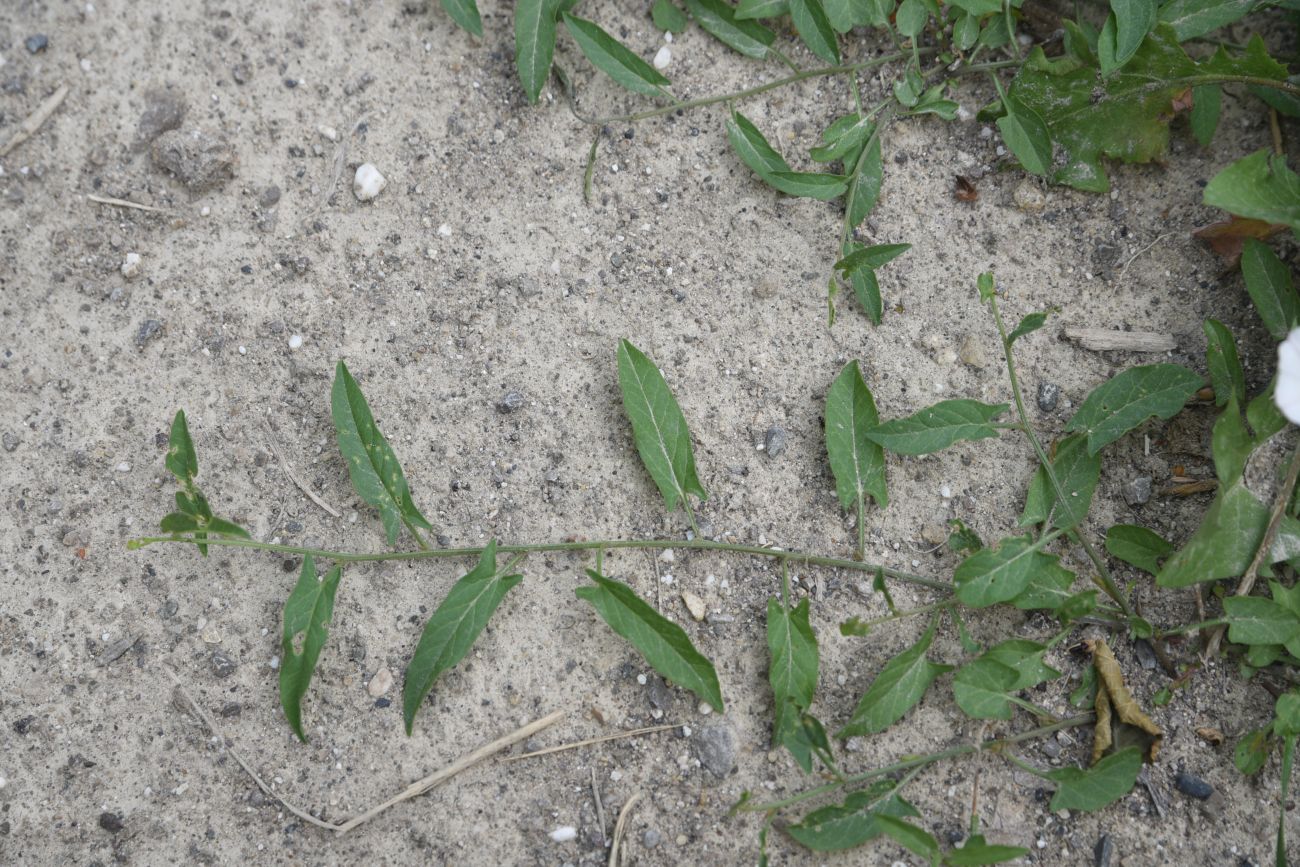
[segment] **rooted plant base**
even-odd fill
[[[400,678],[425,619],[472,561],[353,564],[338,591],[331,636],[304,708],[305,747],[284,724],[277,702],[281,607],[302,562],[215,547],[207,560],[174,545],[127,553],[122,539],[149,531],[172,492],[162,466],[167,419],[186,406],[215,507],[262,540],[356,551],[386,549],[379,518],[356,498],[331,443],[330,370],[350,360],[442,545],[683,536],[686,526],[636,463],[611,358],[623,334],[658,361],[692,425],[711,535],[850,558],[858,542],[828,475],[820,418],[829,384],[855,358],[884,415],[899,416],[950,395],[1008,402],[994,328],[970,286],[988,268],[1011,290],[1007,318],[1056,305],[1046,333],[1017,345],[1024,388],[1060,387],[1057,409],[1029,408],[1040,430],[1056,435],[1090,388],[1139,357],[1090,352],[1045,336],[1068,324],[1173,334],[1172,360],[1202,370],[1202,318],[1217,316],[1237,334],[1253,388],[1268,378],[1270,348],[1234,277],[1217,280],[1222,264],[1182,230],[1213,220],[1198,187],[1228,161],[1270,143],[1264,115],[1227,113],[1212,156],[1176,129],[1169,168],[1111,168],[1114,198],[1042,189],[1016,171],[979,176],[974,203],[953,199],[953,177],[997,160],[979,125],[896,120],[885,137],[888,169],[870,240],[913,247],[880,273],[887,317],[874,331],[847,302],[828,331],[823,292],[841,213],[817,202],[777,197],[730,154],[721,105],[609,131],[586,206],[581,171],[590,136],[559,101],[526,109],[509,60],[510,33],[499,15],[484,18],[485,44],[474,44],[446,20],[379,4],[304,8],[233,2],[224,9],[139,5],[100,11],[7,9],[0,16],[4,74],[23,85],[0,92],[1,139],[62,80],[72,92],[38,135],[4,159],[0,235],[3,328],[0,574],[0,853],[15,864],[77,861],[603,863],[619,810],[636,795],[621,848],[635,864],[753,863],[760,816],[726,814],[744,789],[774,801],[818,783],[771,745],[764,614],[782,579],[770,562],[678,548],[671,563],[641,551],[607,552],[603,570],[658,604],[717,665],[727,710],[722,718],[656,676],[573,595],[594,555],[537,553],[468,658],[438,681],[411,738],[403,733],[400,693],[366,690],[381,668]],[[944,843],[965,831],[976,786],[983,831],[991,840],[1030,847],[1035,864],[1079,864],[1105,834],[1125,864],[1264,862],[1271,854],[1279,766],[1243,779],[1230,764],[1234,736],[1267,721],[1273,700],[1216,663],[1159,709],[1148,702],[1170,679],[1114,640],[1129,685],[1167,734],[1150,777],[1165,813],[1143,788],[1096,815],[1051,813],[1040,781],[987,756],[925,770],[905,792]],[[948,579],[959,559],[929,539],[954,516],[992,540],[1013,528],[1034,463],[1013,438],[890,463],[890,508],[868,512],[865,556],[900,570]],[[1209,498],[1160,496],[1173,466],[1207,470],[1209,412],[1192,409],[1110,447],[1088,530],[1138,522],[1178,541],[1194,527]],[[262,795],[170,696],[169,664],[260,774],[290,801],[332,821],[344,821],[492,738],[563,707],[569,715],[528,749],[669,721],[690,727],[512,762],[488,761],[340,838],[301,823]],[[794,568],[823,653],[816,714],[838,729],[882,665],[925,631],[925,617],[843,638],[837,623],[887,613],[865,577],[829,568]],[[235,180],[192,194],[133,148],[148,86],[169,84],[188,99],[187,125],[224,127],[238,158]],[[838,750],[847,773],[1036,726],[1028,713],[989,727],[968,722],[944,692],[932,694],[899,725]],[[841,82],[820,81],[740,107],[789,157],[804,150],[851,99]],[[737,89],[767,76],[694,31],[673,41],[672,77],[686,98]],[[1000,608],[966,621],[977,640],[1050,639],[1054,624]],[[1085,762],[1091,745],[1085,728],[1019,750],[1040,768]],[[1175,624],[1196,619],[1189,591],[1142,594],[1148,619]],[[373,162],[389,181],[375,200],[358,203],[346,185],[360,162]],[[781,863],[825,863],[773,831],[768,844]],[[1068,716],[1065,681],[1029,696],[1035,704]],[[945,624],[929,653],[942,662],[961,657],[957,634]],[[1154,477],[1157,495],[1130,507],[1120,492],[1136,477]],[[1215,787],[1207,802],[1174,788],[1178,768]],[[1045,662],[1076,679],[1087,660],[1058,646]],[[884,842],[844,858],[889,863],[909,856]],[[277,448],[306,486],[343,516],[331,518],[281,471]],[[595,78],[583,99],[620,111],[623,97]],[[626,41],[648,58],[660,37],[641,19]],[[89,193],[165,207],[163,215],[93,203]],[[931,602],[927,589],[890,586],[900,608]],[[708,619],[697,624],[681,602],[682,589],[705,600]],[[341,175],[323,125],[349,146]],[[129,283],[120,270],[128,252],[140,253],[140,277]],[[758,450],[774,427],[786,434],[780,455]],[[990,92],[975,81],[961,102],[974,109]],[[1209,747],[1196,729],[1219,728],[1229,745]],[[21,47],[36,32],[50,41],[38,55]],[[561,825],[578,829],[570,843],[549,837]]]

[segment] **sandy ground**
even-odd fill
[[[7,863],[280,863],[601,864],[618,809],[639,792],[626,843],[630,864],[753,863],[760,819],[726,814],[745,789],[768,799],[815,784],[770,744],[763,611],[780,578],[762,561],[681,553],[668,565],[643,552],[609,558],[606,569],[661,605],[717,663],[729,710],[705,716],[689,693],[666,688],[572,593],[589,559],[536,555],[471,656],[440,682],[409,740],[400,725],[400,677],[424,619],[465,564],[357,566],[346,570],[329,643],[304,709],[310,744],[294,740],[276,703],[280,611],[299,562],[265,554],[158,547],[127,553],[125,539],[151,531],[172,497],[161,454],[172,413],[187,410],[209,498],[261,540],[381,551],[379,521],[354,495],[334,446],[327,396],[335,360],[345,358],[365,389],[442,544],[682,535],[683,515],[669,515],[636,458],[618,397],[613,348],[628,336],[660,363],[692,425],[713,535],[847,556],[855,533],[838,508],[821,438],[824,391],[847,359],[860,359],[884,415],[901,415],[944,396],[1009,399],[992,323],[974,295],[974,276],[991,268],[1007,288],[1009,317],[1053,305],[1060,313],[1019,351],[1028,388],[1061,387],[1055,410],[1034,410],[1045,436],[1056,435],[1089,388],[1141,356],[1085,351],[1057,337],[1066,324],[1169,332],[1180,346],[1166,357],[1203,369],[1201,319],[1217,315],[1239,334],[1254,386],[1268,379],[1270,359],[1239,282],[1185,232],[1216,217],[1199,204],[1201,185],[1231,158],[1269,143],[1263,115],[1233,99],[1214,151],[1201,151],[1179,124],[1169,167],[1115,168],[1112,196],[1076,195],[997,170],[997,138],[977,122],[900,121],[887,134],[885,190],[865,237],[915,246],[883,273],[888,317],[874,330],[847,299],[834,329],[827,328],[824,289],[840,217],[838,206],[782,197],[761,185],[728,149],[720,106],[605,131],[588,206],[581,185],[590,129],[574,119],[555,84],[530,108],[513,75],[509,9],[488,0],[481,44],[423,2],[11,2],[0,7],[0,141],[62,82],[71,95],[35,138],[0,161],[0,492],[0,861]],[[1258,864],[1271,857],[1278,779],[1276,758],[1252,781],[1232,769],[1230,742],[1265,720],[1271,699],[1216,665],[1155,713],[1169,739],[1146,787],[1097,815],[1051,814],[1040,782],[992,757],[934,767],[906,790],[941,840],[961,839],[974,793],[990,837],[1030,847],[1032,864],[1088,864],[1103,833],[1121,864]],[[948,577],[957,559],[924,539],[924,529],[960,516],[989,540],[1012,531],[1032,465],[1026,444],[1012,436],[889,464],[892,505],[868,516],[870,558]],[[306,825],[266,798],[172,696],[170,667],[281,797],[332,820],[349,817],[485,741],[559,708],[568,716],[532,743],[544,746],[666,721],[690,727],[519,762],[486,764],[340,838]],[[1127,505],[1120,488],[1135,477],[1209,473],[1207,411],[1191,411],[1110,451],[1089,530],[1135,521],[1181,539],[1208,497]],[[915,639],[915,622],[844,639],[836,623],[885,610],[856,575],[801,571],[824,654],[816,713],[838,727],[885,659]],[[889,733],[847,743],[847,770],[1033,725],[1025,716],[986,728],[964,719],[941,687]],[[817,81],[747,102],[743,110],[797,161],[850,102],[844,81]],[[220,133],[237,159],[232,175],[196,192],[155,165],[144,140],[183,104],[182,129]],[[725,92],[781,73],[731,55],[696,29],[676,39],[669,73],[683,97]],[[818,858],[773,833],[774,864],[888,864],[912,858],[891,844]],[[577,75],[584,110],[609,114],[640,106],[597,78],[564,39],[558,58]],[[587,10],[648,58],[660,42],[647,17],[602,1]],[[1046,619],[996,610],[968,618],[977,639],[1051,635]],[[1158,622],[1193,620],[1192,600],[1123,570]],[[701,732],[724,725],[736,744],[735,769],[721,779],[698,761]],[[1085,662],[1062,647],[1048,658],[1069,677],[1029,697],[1059,713]],[[1144,702],[1169,680],[1116,636],[1117,654]],[[1084,759],[1087,729],[1020,753],[1045,767]],[[374,162],[389,184],[374,202],[358,203],[349,187],[357,163]],[[1212,784],[1215,798],[1195,802],[1172,786],[1180,767]],[[331,518],[288,480],[276,450],[342,518]],[[932,656],[953,663],[962,657],[955,631],[945,622]],[[686,588],[706,599],[709,622],[692,622],[677,597]],[[979,175],[977,203],[953,200],[954,174]],[[148,203],[163,214],[94,204],[90,194]],[[1214,750],[1193,734],[1198,725],[1222,728],[1230,744]],[[383,668],[399,683],[377,701],[366,685]],[[773,425],[789,434],[782,454],[757,449]],[[989,98],[984,82],[959,94],[970,109]],[[526,398],[511,414],[495,406],[511,390]],[[575,825],[577,840],[555,844],[549,831]],[[899,585],[900,606],[930,598]],[[121,272],[129,253],[141,257],[133,280]]]

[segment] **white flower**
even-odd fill
[[[1274,399],[1282,414],[1292,423],[1300,424],[1300,327],[1291,331],[1287,338],[1278,347],[1278,368]]]

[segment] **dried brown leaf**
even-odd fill
[[[1105,641],[1098,639],[1084,642],[1092,656],[1099,680],[1096,702],[1096,721],[1092,759],[1094,765],[1113,746],[1128,746],[1118,740],[1131,741],[1135,734],[1145,745],[1145,758],[1149,761],[1155,760],[1163,738],[1163,731],[1143,712],[1125,684],[1119,664]]]
[[[1193,236],[1203,241],[1217,254],[1226,260],[1229,266],[1235,266],[1241,256],[1245,241],[1249,238],[1264,240],[1286,228],[1282,225],[1268,223],[1264,221],[1235,216],[1231,216],[1227,219],[1210,224],[1193,231]]]
[[[1210,744],[1214,746],[1221,746],[1225,741],[1225,737],[1223,733],[1216,728],[1210,727],[1199,727],[1195,730],[1198,737]]]

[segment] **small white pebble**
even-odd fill
[[[451,237],[452,233],[451,227],[447,224],[443,223],[438,228],[437,232],[440,237]]]
[[[549,835],[554,842],[561,843],[568,842],[577,838],[577,830],[572,826],[561,826],[552,831]]]
[[[669,43],[673,43],[673,35],[670,31],[666,31],[663,37],[665,42]]]
[[[140,273],[141,257],[138,253],[130,252],[126,254],[120,270],[123,277],[128,280],[133,280],[139,277]]]
[[[681,727],[682,737],[690,737],[693,731],[689,725],[684,725]]]
[[[204,205],[200,210],[200,215],[207,218],[211,213],[211,207]]]
[[[698,712],[702,715],[706,716],[712,714],[712,707],[706,703],[701,702],[698,708]]]
[[[295,334],[289,338],[288,345],[291,350],[297,350],[303,345],[303,336]]]
[[[945,484],[941,486],[940,493],[942,498],[947,499],[951,499],[953,495],[952,489],[949,485]]]
[[[240,355],[247,355],[247,350],[246,346],[241,345],[237,348]]]
[[[280,665],[280,658],[277,656],[272,656],[270,660],[269,665],[270,669],[274,671],[278,669]]]
[[[387,186],[387,180],[372,163],[365,163],[358,167],[355,174],[353,188],[355,197],[361,201],[368,201],[374,199]]]
[[[671,48],[666,44],[660,47],[653,59],[653,64],[656,69],[662,70],[668,67],[672,58]]]
[[[647,684],[647,679],[646,675],[642,674],[638,674],[636,679],[637,679],[638,684],[643,685]]]
[[[130,463],[124,461],[119,463],[116,468],[118,472],[125,473],[130,471],[131,467]]]
[[[664,549],[658,558],[661,562],[670,564],[675,561],[675,556],[672,549]]]
[[[89,73],[91,70],[91,62],[89,58],[82,58],[79,63],[81,70],[85,73]]]
[[[622,775],[621,771],[617,770],[613,770],[610,774],[610,780],[614,782],[618,782],[622,779]]]
[[[338,137],[338,132],[334,127],[326,125],[320,125],[317,130],[320,135],[331,142],[337,141]]]

